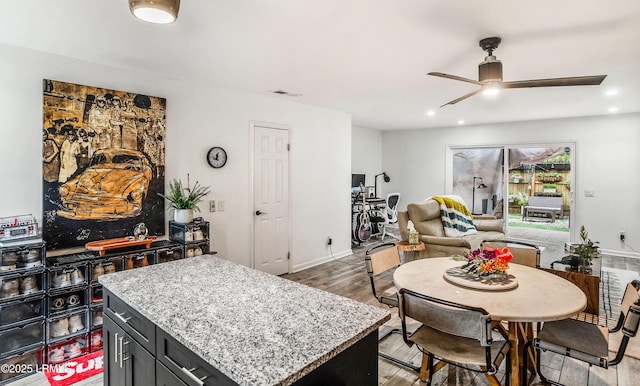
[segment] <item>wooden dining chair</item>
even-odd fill
[[[494,329],[490,315],[483,309],[464,305],[435,298],[402,288],[399,292],[399,309],[402,322],[403,338],[408,345],[416,344],[423,353],[423,361],[421,374],[428,370],[427,386],[431,385],[436,366],[434,359],[454,365],[468,370],[484,373],[492,385],[500,384],[496,376],[497,371],[502,361],[506,359],[506,366],[505,385],[510,385],[510,345],[507,337],[502,329]],[[420,328],[411,334],[406,330],[406,318],[411,318],[422,323]],[[493,331],[497,331],[503,339],[493,340]]]
[[[365,252],[365,262],[367,271],[370,281],[372,292],[375,298],[381,303],[393,307],[398,307],[397,294],[397,290],[391,281],[387,279],[384,291],[381,292],[380,285],[376,286],[376,281],[378,281],[380,276],[397,268],[401,263],[399,253],[394,243],[390,242],[376,245],[372,247]]]
[[[524,265],[536,268],[540,266],[540,256],[541,252],[539,247],[533,244],[511,240],[484,240],[481,245],[482,248],[488,247],[493,248],[502,248],[507,247],[513,256],[512,263]]]
[[[390,242],[373,246],[365,252],[365,262],[368,275],[370,279],[371,287],[373,295],[380,303],[388,306],[397,308],[398,304],[397,290],[391,279],[391,274],[394,269],[398,267],[401,263],[398,250],[395,243]],[[421,368],[380,351],[379,356],[400,365],[416,371]],[[393,333],[402,333],[401,328],[392,326],[394,319],[386,323],[381,327],[388,327],[386,332],[379,336],[378,342],[383,340]],[[386,279],[383,284],[381,279]]]
[[[573,319],[568,319],[544,323],[536,338],[524,344],[524,353],[533,346],[537,352],[536,371],[542,381],[549,384],[562,386],[562,384],[548,379],[541,373],[540,356],[542,351],[549,351],[569,357],[594,365],[605,368],[619,364],[623,358],[630,339],[636,336],[640,322],[640,296],[638,292],[640,288],[640,281],[635,280],[627,285],[622,301],[618,321],[615,327],[611,329],[584,321]],[[612,359],[609,358],[609,333],[623,333],[616,356]],[[523,386],[527,384],[527,354],[525,357],[521,377]]]

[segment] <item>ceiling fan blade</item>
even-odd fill
[[[482,84],[478,81],[458,76],[443,73],[437,72],[431,72],[426,75],[428,75],[445,78],[455,80],[481,85]]]
[[[463,96],[453,100],[439,107],[443,107],[447,105],[451,105],[455,104],[476,94],[482,91],[482,89],[477,89],[479,90],[476,90]]]
[[[608,75],[598,75],[594,76],[586,76],[572,77],[558,78],[544,79],[503,82],[502,84],[502,88],[522,88],[545,87],[568,86],[598,85],[600,85],[606,77]]]

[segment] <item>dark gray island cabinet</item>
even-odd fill
[[[116,386],[135,385],[236,385],[249,386],[272,385],[378,385],[377,328],[391,317],[388,311],[293,282],[209,255],[202,256],[105,275],[99,279],[104,288],[104,384]]]

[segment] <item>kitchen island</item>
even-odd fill
[[[377,328],[391,317],[388,311],[268,274],[209,255],[195,257],[101,276],[99,280],[105,290],[104,312],[105,316],[105,384],[220,385],[310,385],[314,384],[349,385],[377,385]],[[175,382],[166,380],[175,375]]]

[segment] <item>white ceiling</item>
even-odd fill
[[[190,82],[206,83],[349,112],[356,126],[386,130],[453,126],[460,118],[471,124],[607,114],[609,106],[617,106],[620,113],[640,111],[640,0],[522,0],[222,0],[182,0],[178,21],[170,25],[153,25],[134,19],[129,12],[126,0],[7,0],[0,3],[0,42],[94,62],[153,73]],[[427,72],[436,71],[477,79],[477,66],[486,55],[478,45],[478,40],[490,36],[501,36],[503,44],[493,53],[504,63],[504,81],[572,76],[608,74],[602,85],[508,90],[491,99],[478,95],[452,106],[438,107],[475,89],[473,84],[427,76]],[[280,89],[303,95],[299,97],[277,96],[269,92]],[[605,91],[614,88],[620,91],[616,97],[606,97]],[[437,114],[431,117],[425,113],[432,108]]]

